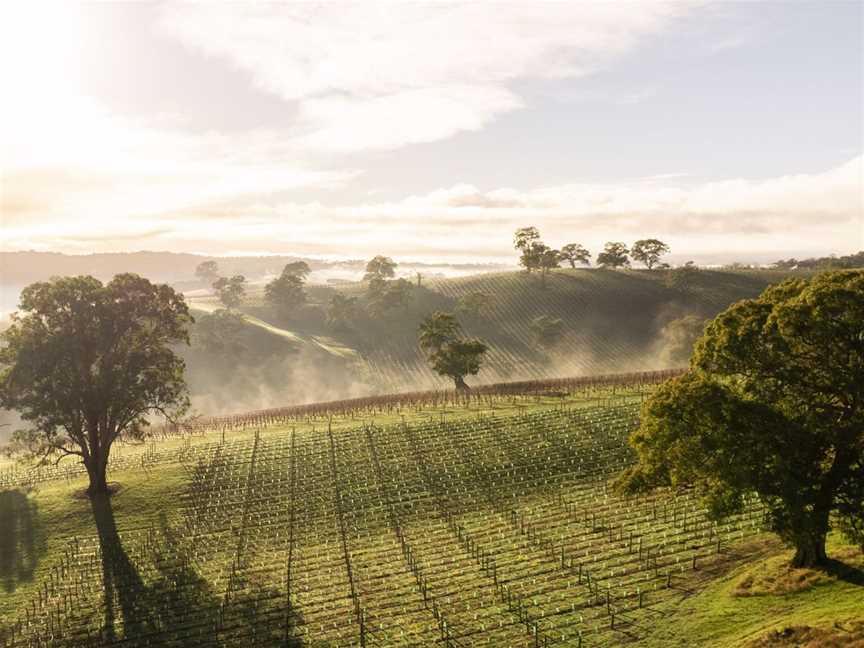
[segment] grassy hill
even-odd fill
[[[513,394],[448,404],[419,401],[374,408],[306,414],[269,426],[161,438],[142,446],[120,446],[110,478],[121,486],[109,503],[93,504],[79,495],[85,484],[79,471],[61,467],[38,477],[0,469],[0,645],[11,646],[422,646],[728,646],[805,634],[846,640],[862,622],[860,556],[835,543],[831,553],[844,560],[843,569],[824,579],[781,571],[782,548],[763,532],[762,511],[754,500],[743,513],[718,524],[708,520],[699,502],[688,492],[663,492],[624,500],[608,489],[608,480],[633,459],[624,439],[636,424],[638,404],[650,386],[587,387],[556,396]]]
[[[432,373],[417,346],[417,327],[424,317],[435,310],[456,311],[466,334],[485,340],[491,349],[479,375],[468,380],[473,384],[673,367],[686,364],[694,331],[683,334],[676,324],[690,317],[700,321],[712,317],[734,301],[758,295],[768,284],[786,276],[774,271],[698,271],[685,288],[672,285],[666,272],[560,269],[544,281],[521,272],[496,273],[423,281],[420,287],[413,287],[405,303],[375,316],[369,314],[369,301],[364,283],[339,286],[308,285],[308,303],[290,319],[281,319],[264,300],[261,287],[253,290],[242,309],[247,317],[247,352],[219,360],[194,350],[189,353],[192,385],[205,412],[251,409],[396,391],[449,387],[449,382]],[[325,318],[330,298],[338,292],[358,298],[356,312],[344,328],[329,326]],[[542,345],[532,323],[543,316],[562,323],[559,337]],[[475,316],[458,312],[460,298],[480,292],[489,297],[489,307]],[[193,301],[196,308],[215,309],[214,298],[198,298]]]

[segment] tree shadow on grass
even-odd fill
[[[135,547],[141,562],[153,567],[148,583],[143,579],[135,563],[128,555],[117,529],[109,496],[98,496],[91,500],[102,552],[102,569],[105,603],[105,616],[100,646],[120,643],[125,646],[154,645],[176,648],[193,645],[210,648],[283,646],[298,648],[303,645],[294,636],[293,627],[302,621],[290,607],[286,608],[284,594],[274,589],[270,590],[248,585],[228,599],[218,592],[198,573],[182,536],[172,528],[163,514],[158,528],[150,535],[145,547]]]
[[[14,592],[20,582],[31,581],[39,558],[37,539],[39,532],[39,522],[36,505],[27,498],[26,494],[18,490],[0,491],[0,586],[7,593]]]
[[[825,567],[825,572],[838,580],[859,586],[864,587],[864,567],[858,564],[852,564],[836,559],[829,558]]]

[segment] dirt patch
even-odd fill
[[[835,622],[833,626],[827,627],[792,626],[772,631],[766,635],[743,645],[742,648],[864,648],[864,621],[851,621],[849,622]]]

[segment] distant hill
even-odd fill
[[[686,365],[693,341],[706,321],[737,300],[756,296],[768,285],[790,274],[763,270],[730,271],[700,270],[692,274],[686,286],[674,286],[667,271],[560,270],[551,274],[543,286],[539,277],[521,272],[490,273],[457,278],[424,280],[411,288],[405,304],[375,316],[370,315],[365,283],[353,283],[335,286],[307,285],[308,303],[290,320],[282,320],[264,300],[261,288],[253,289],[242,311],[249,316],[244,333],[246,351],[233,358],[212,358],[193,347],[188,353],[189,378],[204,413],[229,412],[389,392],[451,387],[450,383],[431,372],[417,345],[417,329],[424,316],[437,310],[456,312],[466,334],[484,340],[491,348],[480,374],[467,380],[475,384],[552,377],[660,369]],[[333,328],[325,323],[329,301],[336,292],[357,297],[357,312],[347,328]],[[489,309],[474,316],[459,311],[460,297],[479,292],[489,297]],[[559,335],[542,344],[535,321],[543,317],[558,322]],[[211,310],[215,307],[212,296],[193,300],[194,307]]]
[[[126,272],[137,273],[154,281],[169,282],[195,282],[195,267],[203,261],[215,259],[224,275],[243,274],[252,280],[278,274],[285,264],[300,260],[305,261],[313,271],[342,270],[356,278],[362,274],[366,261],[360,259],[335,261],[289,255],[217,257],[194,254],[153,251],[144,251],[129,253],[101,253],[82,255],[71,255],[52,252],[20,251],[16,252],[0,252],[0,283],[21,287],[35,281],[45,280],[53,276],[89,274],[103,280],[109,279],[116,274]],[[431,264],[416,262],[402,262],[400,271],[428,268],[431,273],[448,269],[462,274],[487,270],[501,270],[506,266],[491,264]]]

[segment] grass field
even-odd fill
[[[773,630],[812,625],[820,632],[841,632],[832,626],[860,620],[860,559],[836,540],[830,549],[849,565],[833,579],[782,575],[783,548],[762,531],[762,512],[754,500],[744,513],[719,524],[707,520],[698,501],[685,491],[624,500],[608,489],[608,480],[633,459],[624,440],[635,425],[642,393],[636,387],[607,393],[497,398],[472,407],[411,407],[295,421],[292,425],[164,438],[143,446],[123,446],[110,478],[121,486],[110,501],[95,505],[79,494],[86,484],[81,473],[69,470],[37,479],[23,471],[6,472],[0,502],[4,523],[0,537],[0,636],[7,645],[260,646],[613,646],[631,643],[644,646],[740,645]]]

